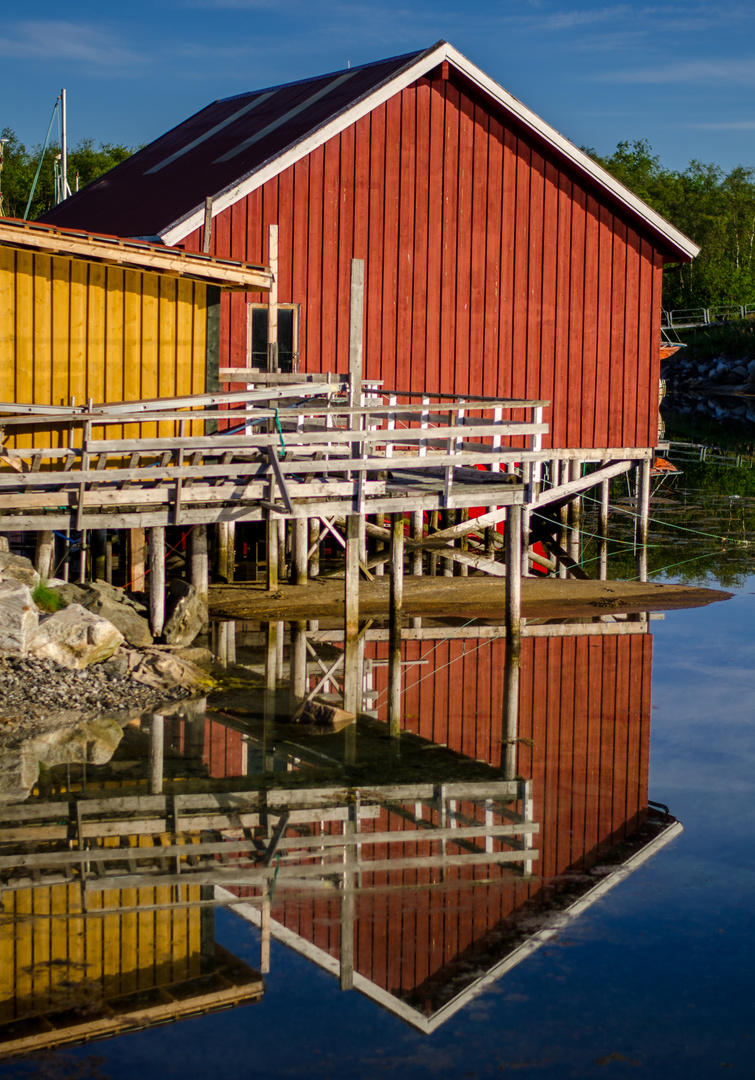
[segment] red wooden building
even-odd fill
[[[365,377],[395,388],[550,400],[546,414],[552,447],[647,448],[657,443],[661,281],[664,262],[692,259],[698,250],[693,243],[448,44],[443,41],[423,51],[214,102],[44,216],[49,223],[142,237],[201,251],[208,198],[212,199],[211,251],[218,256],[267,264],[269,225],[279,225],[278,285],[280,362],[306,372],[346,371],[348,364],[349,263],[352,258],[365,259],[366,291]],[[238,294],[222,298],[220,367],[266,366],[266,314],[261,294]]]

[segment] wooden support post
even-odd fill
[[[160,637],[163,631],[165,612],[165,531],[164,527],[151,527],[150,532],[150,576],[149,599],[150,623],[151,630],[154,637]]]
[[[647,563],[647,550],[649,519],[651,478],[651,458],[646,458],[637,466],[638,486],[637,511],[638,515],[638,536],[637,573],[640,581],[647,581],[648,574]]]
[[[150,767],[149,782],[149,794],[154,795],[162,794],[164,779],[164,718],[162,714],[153,713],[151,721],[149,736],[149,763]]]
[[[464,553],[469,553],[469,543],[468,534],[464,533],[460,538],[459,543],[460,550]],[[459,512],[460,521],[463,523],[469,520],[469,508],[462,508]],[[458,565],[458,572],[460,576],[468,576],[469,569],[467,564],[462,563]]]
[[[431,550],[428,554],[428,576],[437,576],[438,554],[436,550]],[[428,532],[428,538],[439,529],[439,511],[431,511]]]
[[[290,673],[291,707],[293,712],[304,699],[307,692],[307,656],[306,621],[291,622]]]
[[[86,580],[87,572],[88,535],[87,530],[83,529],[80,533],[79,575],[79,582],[82,583]]]
[[[53,531],[39,531],[36,535],[35,564],[35,569],[43,582],[53,576],[54,566],[54,536]]]
[[[293,571],[293,584],[298,585],[307,585],[308,579],[308,523],[305,517],[293,519],[293,557],[292,561]]]
[[[599,580],[606,580],[608,572],[608,543],[609,509],[610,480],[606,479],[601,482],[600,489],[600,504],[598,533],[600,537],[599,546]],[[602,464],[608,464],[607,460]]]
[[[402,513],[396,513],[392,515],[391,536],[391,570],[389,623],[390,627],[389,648],[389,692],[388,711],[389,733],[392,737],[398,737],[400,733],[401,717],[401,698],[402,684],[401,654],[404,578],[404,518]]]
[[[319,576],[320,562],[319,541],[320,543],[320,523],[319,518],[313,518],[309,520],[309,545],[311,553],[309,557],[309,578],[315,578]]]
[[[360,259],[351,259],[349,333],[349,407],[359,407],[361,403],[362,390],[364,319],[364,261]]]
[[[513,504],[508,510],[506,519],[505,550],[507,582],[505,617],[506,639],[506,655],[504,675],[504,695],[502,725],[503,731],[501,767],[505,778],[513,779],[516,759],[516,740],[517,735],[519,674],[521,661],[521,559],[522,555],[521,520],[521,507]]]
[[[280,517],[277,521],[278,535],[278,555],[279,579],[285,579],[288,549],[287,551],[287,521]]]
[[[128,565],[127,569],[129,588],[136,593],[145,593],[145,530],[141,528],[128,529]]]
[[[385,545],[381,539],[377,539],[374,544],[374,553],[377,555],[384,551]],[[385,515],[382,513],[378,513],[375,518],[375,524],[379,527],[385,527]],[[384,576],[384,563],[380,562],[375,566],[374,571],[375,576]]]
[[[353,989],[354,981],[355,921],[354,866],[356,852],[354,844],[349,844],[346,849],[347,868],[343,874],[341,896],[340,928],[339,972],[340,990]],[[344,822],[346,834],[355,832],[355,823],[352,819]]]
[[[263,698],[263,723],[262,744],[263,770],[268,771],[273,771],[274,763],[274,749],[272,745],[272,736],[275,712],[277,681],[278,643],[278,622],[271,622],[261,628],[267,633],[265,660],[265,690]]]
[[[272,592],[278,589],[279,579],[279,551],[278,518],[269,513],[266,523],[266,537],[267,589]]]
[[[453,508],[444,512],[444,519],[442,528],[452,528],[456,523],[457,514]],[[441,556],[442,573],[444,577],[454,576],[454,563],[452,559],[448,559]]]
[[[575,562],[579,563],[580,555],[580,530],[581,508],[581,498],[577,496],[568,503],[568,523],[570,527],[569,538],[567,549]],[[583,464],[577,459],[570,460],[569,476],[570,480],[575,480],[580,478]]]
[[[416,511],[412,513],[412,540],[421,542],[423,538],[424,522],[424,515],[422,511]],[[413,576],[422,576],[423,570],[423,554],[421,549],[415,548],[412,557],[412,572]]]
[[[105,548],[105,581],[109,584],[113,584],[113,542],[112,537],[108,536],[106,531]]]
[[[347,516],[346,523],[345,603],[344,664],[344,709],[349,712],[356,713],[358,708],[359,682],[358,661],[359,606],[359,515],[352,514]]]
[[[189,552],[189,579],[197,594],[197,598],[201,603],[205,612],[208,612],[209,592],[208,534],[206,525],[195,525],[189,534],[188,540]]]
[[[261,974],[268,974],[270,970],[270,951],[271,929],[270,925],[271,915],[270,890],[270,883],[266,881],[263,885],[263,896],[262,900],[260,928],[261,932],[260,957],[260,970]]]
[[[217,571],[220,577],[228,583],[234,582],[235,558],[235,522],[226,522],[220,521],[217,526],[217,541],[218,545],[217,558]]]

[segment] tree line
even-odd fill
[[[663,305],[668,309],[690,308],[726,303],[755,304],[755,167],[736,166],[728,174],[718,166],[692,160],[683,172],[665,168],[646,140],[620,142],[610,156],[602,157],[588,147],[586,152],[621,182],[700,246],[702,251],[692,263],[669,266],[664,269]]]
[[[8,217],[23,218],[42,151],[41,144],[27,149],[11,128],[4,128],[0,134],[4,142],[3,163],[0,175],[0,190],[2,194],[2,214]],[[96,147],[92,139],[82,139],[75,146],[68,149],[68,183],[73,192],[77,184],[81,188],[127,158],[137,149],[118,144],[101,143]],[[55,174],[56,159],[60,154],[60,145],[50,144],[45,151],[34,195],[27,220],[35,220],[55,204]]]

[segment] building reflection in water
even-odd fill
[[[652,642],[647,616],[633,619],[527,626],[513,712],[519,716],[513,744],[506,734],[506,644],[497,627],[412,627],[402,645],[402,731],[398,739],[387,737],[388,642],[382,629],[366,630],[358,655],[366,716],[331,730],[289,720],[309,692],[335,707],[342,684],[342,633],[317,627],[226,628],[222,633],[228,661],[243,656],[248,683],[209,704],[197,701],[129,724],[109,763],[100,766],[66,765],[47,770],[26,802],[1,808],[0,1055],[79,1042],[262,998],[272,936],[425,1032],[432,1031],[670,840],[682,826],[647,803]],[[262,930],[259,972],[238,961],[214,941],[214,907],[227,904]]]

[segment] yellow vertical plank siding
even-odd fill
[[[0,400],[68,406],[72,395],[79,406],[91,399],[96,403],[202,393],[206,389],[207,284],[137,270],[124,270],[99,263],[34,253],[0,246]],[[16,436],[11,444],[21,447],[59,445],[67,440],[67,431]],[[156,436],[158,424],[132,425],[125,434]],[[172,436],[177,426],[163,421],[159,434]],[[191,434],[201,434],[199,422],[193,423]],[[110,435],[121,436],[121,428],[110,428]]]
[[[87,904],[88,914],[85,920],[85,960],[86,966],[83,974],[88,983],[102,980],[104,954],[103,927],[104,920],[97,913],[103,906],[102,892],[91,891],[87,897]]]
[[[0,400],[12,400],[15,396],[15,379],[14,375],[15,353],[15,326],[14,322],[15,304],[15,252],[11,249],[0,246]]]
[[[124,301],[124,378],[123,383],[124,399],[131,400],[141,398],[142,329],[142,295],[143,275],[130,270],[126,275]],[[139,436],[140,425],[124,425],[123,434],[125,438],[135,438]]]
[[[6,897],[3,911],[0,915],[0,1024],[7,1022],[13,1018],[14,1014],[13,1000],[15,991],[15,930],[12,909],[13,902],[10,898]]]
[[[177,334],[176,329],[178,298],[177,279],[162,277],[159,282],[159,334],[157,380],[157,390],[156,397],[165,397],[176,393],[178,382]],[[167,422],[160,422],[158,426],[158,437],[168,437],[173,433],[174,425]]]
[[[30,1001],[32,997],[33,949],[32,910],[31,890],[23,890],[16,894],[15,901],[15,913],[16,917],[15,934],[15,944],[16,998],[19,1003]]]
[[[51,900],[49,887],[30,890],[32,907],[34,914],[32,925],[33,957],[33,975],[32,1002],[35,1010],[42,1011],[48,1006],[50,993],[48,970],[50,963],[51,935],[52,921],[49,917]]]
[[[14,272],[15,278],[15,338],[16,342],[15,377],[15,401],[26,403],[35,402],[34,371],[34,256],[28,252],[17,252]],[[33,445],[31,436],[20,435],[15,445],[25,448]]]
[[[117,996],[121,991],[120,972],[121,968],[120,925],[120,917],[117,913],[102,917],[103,931],[103,993],[106,998]],[[117,908],[120,904],[121,897],[119,891],[107,889],[102,892],[102,903],[103,909]]]
[[[52,257],[34,255],[33,302],[33,380],[32,391],[35,401],[39,400],[52,404]],[[50,431],[37,432],[34,441],[35,445],[49,447],[52,441]]]
[[[156,276],[145,277],[143,282],[142,305],[141,379],[140,397],[147,399],[158,398],[158,372],[160,325],[159,296],[159,281]],[[157,433],[157,424],[144,424],[141,428],[144,437],[155,437]]]
[[[69,260],[53,259],[51,263],[51,301],[52,307],[50,364],[51,362],[51,404],[65,406],[70,402],[70,382],[72,329],[70,321],[70,312],[72,292],[71,265]]]
[[[50,886],[50,921],[49,983],[52,1002],[56,1003],[63,999],[62,1003],[65,1004],[65,997],[60,984],[67,985],[71,973],[68,961],[68,930],[69,926],[68,915],[68,886],[64,884]],[[40,966],[38,978],[44,978],[46,966]]]
[[[65,403],[70,405],[70,397],[74,398],[77,405],[82,405],[86,397],[86,376],[89,348],[88,322],[89,318],[89,299],[94,287],[90,282],[90,270],[95,271],[101,269],[78,261],[72,261],[70,265],[70,356],[68,378],[68,399]],[[100,339],[100,350],[104,353],[103,343]]]

